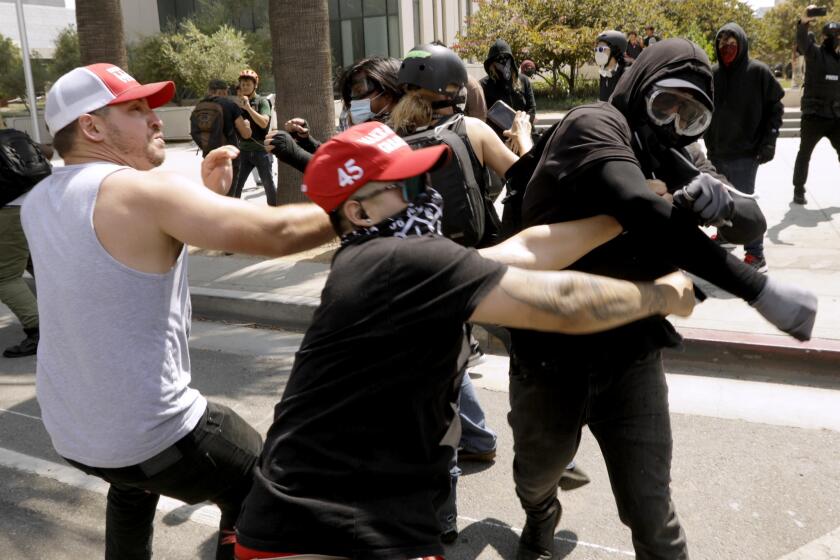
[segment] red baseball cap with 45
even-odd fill
[[[355,192],[371,181],[387,182],[398,181],[422,175],[448,156],[448,147],[441,145],[414,150],[388,126],[377,122],[367,122],[353,127],[329,140],[318,149],[306,168],[301,189],[311,200],[329,213],[337,208]]]
[[[54,134],[83,115],[109,105],[113,105],[145,98],[151,108],[162,106],[172,99],[176,89],[172,81],[159,82],[143,85],[119,67],[108,63],[98,63],[74,69],[60,77],[48,92],[45,109],[45,119],[48,129]]]

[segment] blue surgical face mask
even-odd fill
[[[352,122],[355,125],[361,124],[375,118],[379,113],[373,113],[371,106],[371,101],[379,97],[383,93],[381,92],[372,98],[370,98],[355,100],[351,100],[350,111]]]

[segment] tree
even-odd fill
[[[755,47],[756,55],[766,62],[772,64],[780,63],[785,64],[791,61],[795,43],[796,23],[803,13],[806,7],[813,2],[806,0],[787,0],[770,9],[757,24]],[[840,2],[819,2],[819,4],[829,7],[830,11],[825,21],[836,21],[840,14]],[[822,24],[818,24],[815,31],[818,36]]]
[[[21,51],[17,45],[12,39],[0,35],[0,100],[4,100],[16,97],[25,97],[26,90]]]
[[[125,44],[122,14],[120,0],[77,0],[75,9],[79,43],[81,64],[86,65],[95,63],[108,62],[126,69],[128,62]]]
[[[55,49],[50,70],[54,80],[75,68],[81,66],[81,61],[78,34],[74,26],[70,25],[61,31],[58,35],[54,43]]]
[[[327,0],[271,0],[269,6],[269,17],[272,40],[273,66],[277,89],[275,107],[279,124],[292,117],[304,117],[308,120],[313,136],[323,140],[334,134],[335,120],[331,79],[328,7]],[[288,166],[280,165],[278,201],[282,203],[305,200],[299,188],[301,176]],[[306,66],[301,68],[303,60]]]

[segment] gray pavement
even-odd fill
[[[796,409],[778,411],[781,402],[798,399],[802,388],[750,382],[735,396],[735,382],[668,374],[675,446],[672,485],[677,508],[688,536],[692,559],[772,560],[787,555],[798,560],[837,558],[828,554],[840,544],[837,498],[840,485],[840,429],[811,429]],[[105,485],[68,467],[56,456],[40,421],[40,411],[34,397],[34,358],[0,361],[0,463],[0,547],[9,558],[65,560],[102,557]],[[193,385],[211,398],[229,405],[265,434],[301,338],[300,334],[197,321],[192,332]],[[460,538],[447,552],[447,560],[512,559],[523,520],[511,483],[512,438],[506,420],[508,405],[501,357],[477,369],[474,378],[490,424],[499,434],[499,454],[494,465],[467,465],[459,487]],[[565,513],[554,542],[560,558],[575,560],[610,560],[632,557],[630,534],[618,519],[597,443],[586,430],[577,459],[594,480],[590,485],[562,496]],[[155,557],[169,559],[212,558],[213,528],[219,512],[210,506],[198,508],[163,500],[156,521]],[[0,307],[0,348],[17,340],[21,333],[8,312]],[[825,409],[840,409],[840,391],[830,391]],[[804,401],[818,409],[821,390],[811,390]],[[753,417],[737,419],[745,408],[753,409]],[[827,552],[822,556],[805,555],[810,551]],[[775,401],[766,392],[779,391]]]

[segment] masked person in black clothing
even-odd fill
[[[807,16],[807,8],[797,24],[796,35],[797,46],[805,59],[805,81],[801,104],[802,116],[801,122],[800,145],[795,164],[793,177],[794,195],[793,201],[797,204],[806,204],[805,189],[811,155],[817,143],[824,137],[828,138],[840,158],[840,23],[836,22],[825,23],[822,30],[823,36],[822,45],[817,46],[815,37],[808,32],[809,26],[817,18]]]
[[[524,196],[522,216],[525,227],[606,213],[620,221],[625,233],[577,261],[570,269],[641,281],[682,267],[750,303],[774,325],[800,339],[809,339],[816,312],[816,298],[810,293],[769,279],[722,249],[698,228],[698,222],[729,220],[733,209],[724,186],[708,174],[685,176],[686,146],[701,137],[711,119],[712,72],[706,53],[689,41],[674,38],[648,47],[626,71],[609,102],[572,108],[563,121],[508,172],[509,178],[537,162]],[[600,334],[573,337],[513,329],[510,390],[516,492],[527,515],[517,555],[518,560],[553,558],[553,535],[562,513],[556,487],[565,466],[576,451],[585,424],[600,444],[621,521],[631,528],[636,555],[640,560],[688,558],[685,538],[671,500],[669,484],[672,447],[667,392],[660,351],[679,344],[681,339],[669,321],[657,316]],[[672,193],[674,205],[655,194],[647,187],[647,179],[663,180]]]
[[[503,39],[497,39],[489,50],[487,58],[484,62],[484,66],[487,76],[481,79],[480,84],[484,90],[486,105],[489,109],[495,102],[500,100],[506,103],[515,110],[527,113],[533,125],[536,113],[536,105],[530,79],[520,74],[510,46]],[[499,137],[504,140],[503,131],[493,124],[489,123]]]
[[[305,335],[254,474],[254,482],[237,524],[237,560],[314,554],[357,560],[426,558],[443,553],[436,510],[449,485],[447,465],[460,432],[455,409],[462,357],[463,323],[468,320],[562,332],[593,332],[655,314],[689,313],[693,304],[689,281],[678,272],[652,283],[639,284],[571,272],[540,272],[505,266],[441,236],[442,198],[425,184],[425,173],[447,156],[445,145],[413,150],[384,125],[371,122],[351,128],[321,146],[304,175],[305,193],[328,213],[342,240],[311,325]],[[513,261],[554,269],[574,260],[582,245],[597,246],[604,236],[550,239],[552,227],[537,227],[547,252],[515,249]],[[502,258],[512,240],[488,250]],[[570,258],[555,259],[558,249]]]
[[[397,78],[401,63],[398,59],[374,56],[357,62],[343,74],[339,86],[344,108],[349,116],[349,124],[359,124],[370,121],[384,122],[388,120],[391,111],[404,94],[397,82]],[[284,130],[272,131],[266,138],[266,150],[273,154],[281,161],[303,172],[321,142],[311,136],[308,124],[305,119],[297,117],[285,122]]]
[[[715,43],[718,62],[713,68],[714,84],[714,111],[712,121],[704,136],[709,158],[719,172],[726,176],[738,190],[748,194],[754,194],[756,177],[759,165],[771,161],[775,154],[775,147],[784,112],[782,101],[785,92],[766,64],[749,58],[748,52],[749,48],[748,39],[743,29],[737,23],[727,23],[718,32]],[[767,270],[762,238],[757,238],[745,246],[745,262],[763,272]],[[723,241],[722,234],[718,232],[718,242]]]
[[[623,33],[615,30],[606,30],[597,37],[597,43],[595,49],[595,62],[599,69],[600,80],[599,87],[599,100],[604,102],[608,100],[624,71],[626,64],[624,54],[627,47],[627,41]]]

